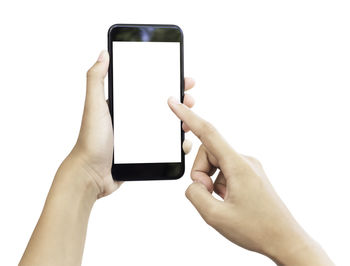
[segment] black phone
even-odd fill
[[[115,24],[108,30],[108,49],[110,57],[110,63],[108,75],[109,89],[109,105],[114,131],[114,150],[113,154],[112,175],[114,179],[127,181],[136,180],[151,180],[178,179],[183,175],[185,167],[184,153],[182,147],[184,139],[184,132],[182,128],[182,123],[171,111],[167,104],[168,97],[173,96],[178,97],[179,102],[183,102],[184,94],[184,83],[183,34],[181,28],[175,25],[135,24]]]

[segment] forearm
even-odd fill
[[[291,227],[282,234],[281,238],[276,242],[278,247],[271,251],[269,255],[275,262],[278,266],[330,266],[334,265],[334,264],[319,244],[312,239],[295,221]]]
[[[319,245],[319,244],[312,240],[310,240],[310,242],[305,244],[305,245],[300,247],[300,249],[296,250],[295,250],[294,254],[290,252],[289,256],[279,261],[281,262],[276,265],[283,266],[292,266],[296,265],[301,266],[331,266],[335,265],[324,251]]]
[[[67,266],[72,265],[80,265],[84,246],[88,221],[91,209],[96,199],[97,191],[96,185],[84,176],[84,170],[80,168],[78,164],[71,159],[66,159],[58,171],[56,175],[48,195],[43,211],[34,231],[19,265],[34,265],[38,266],[43,265],[63,265]]]

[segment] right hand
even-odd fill
[[[284,265],[334,265],[327,256],[317,244],[303,231],[281,200],[268,180],[260,163],[254,158],[238,154],[223,138],[212,125],[198,116],[188,108],[171,97],[168,101],[169,106],[178,118],[183,121],[187,128],[193,132],[202,142],[191,170],[191,177],[194,182],[186,190],[187,197],[207,223],[232,242],[244,248],[261,253],[269,257],[279,264]],[[214,183],[210,177],[219,169],[219,173]],[[218,200],[211,195],[214,190],[223,200]]]

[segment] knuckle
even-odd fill
[[[186,199],[187,197],[189,200],[189,193],[190,195],[189,188],[187,188],[185,192]]]
[[[261,166],[261,165],[260,161],[256,158],[252,156],[244,156],[249,162],[256,166]]]
[[[246,156],[248,155],[244,156],[249,160],[253,162],[256,162],[258,160],[256,158],[252,156]]]
[[[261,166],[262,165],[260,161],[254,157],[251,157],[251,159],[253,162],[255,164],[259,166]]]
[[[191,200],[192,190],[192,185],[194,184],[192,184],[186,189],[185,194],[185,196],[190,200]]]
[[[97,68],[91,67],[87,72],[87,78],[93,78],[97,76],[98,74],[97,70],[95,69]]]
[[[235,160],[233,155],[231,160],[230,156],[229,155],[227,158],[231,161],[231,168],[232,172],[239,175],[242,175],[247,174],[250,170],[251,172],[252,167],[247,160],[243,159],[245,158],[238,159],[236,158]],[[232,159],[233,160],[234,160],[234,163],[232,163]]]

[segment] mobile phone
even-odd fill
[[[115,24],[108,30],[108,49],[110,57],[110,63],[108,75],[109,89],[109,106],[114,132],[114,146],[112,170],[113,179],[126,181],[137,180],[149,180],[178,179],[183,175],[185,167],[184,154],[182,147],[184,139],[184,132],[182,128],[182,122],[172,113],[167,104],[168,97],[173,96],[178,97],[179,102],[183,102],[184,93],[183,58],[183,34],[181,28],[175,25],[135,24]]]

